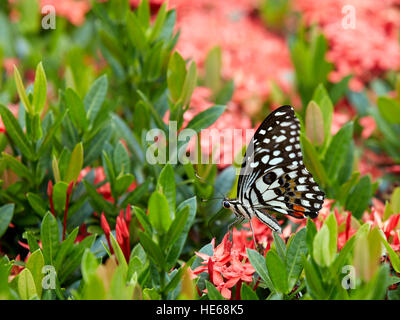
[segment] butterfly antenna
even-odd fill
[[[216,189],[214,185],[213,185],[209,182],[203,178],[198,175],[196,171],[195,173],[195,176],[200,180],[209,185],[212,187],[213,187],[214,191],[218,192],[222,197],[221,198],[217,198],[209,199],[207,200],[226,199],[226,197],[223,193]]]

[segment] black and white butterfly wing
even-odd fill
[[[242,165],[238,182],[238,198],[244,205],[253,209],[255,214],[260,220],[269,225],[268,221],[272,218],[266,211],[273,211],[299,218],[307,216],[315,218],[323,205],[324,195],[304,165],[299,138],[300,132],[300,124],[291,106],[282,106],[270,114],[257,129],[247,149]]]

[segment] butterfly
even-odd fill
[[[229,227],[246,219],[250,221],[254,241],[254,233],[250,218],[256,217],[273,231],[281,233],[280,223],[268,212],[276,212],[289,215],[295,218],[301,219],[306,217],[315,218],[322,207],[325,195],[304,165],[300,143],[300,124],[291,105],[285,105],[270,113],[258,128],[248,146],[241,166],[237,189],[237,199],[224,198],[222,204],[224,208],[231,209],[237,218]]]

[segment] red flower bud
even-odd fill
[[[126,209],[125,218],[125,220],[127,224],[128,229],[129,229],[129,225],[131,220],[131,207],[129,204]]]

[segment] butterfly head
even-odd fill
[[[229,199],[223,199],[222,202],[223,207],[227,209],[229,209],[231,207],[231,203],[230,203]]]

